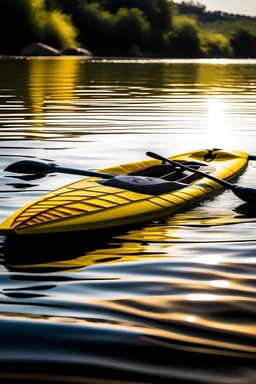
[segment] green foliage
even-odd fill
[[[235,57],[245,58],[250,57],[256,57],[256,36],[244,29],[238,29],[233,35],[231,39],[231,44],[234,50],[234,53]]]
[[[59,11],[54,11],[49,13],[43,30],[44,34],[44,42],[51,46],[52,46],[58,49],[64,48],[69,46],[73,46],[77,45],[76,39],[78,32],[73,26],[71,22],[71,16],[61,14]]]
[[[127,54],[131,46],[136,45],[142,46],[145,43],[150,26],[149,22],[141,10],[137,8],[120,8],[114,13],[101,7],[100,2],[93,2],[89,3],[84,1],[76,1],[77,9],[72,2],[68,0],[62,0],[63,9],[67,12],[67,11],[71,12],[73,22],[79,30],[79,34],[78,38],[81,44],[93,52],[98,55],[114,55]]]
[[[23,0],[15,1],[1,0],[0,25],[0,33],[2,37],[0,44],[0,52],[4,54],[16,54],[26,45],[32,41],[32,36],[35,36],[34,40],[39,40],[40,36],[41,22],[40,14],[43,9],[43,1],[39,0],[31,1],[33,0]]]
[[[103,2],[105,9],[113,13],[117,12],[121,8],[129,8],[127,9],[138,8],[143,12],[147,18],[151,26],[152,30],[156,31],[167,32],[171,29],[172,23],[172,1],[164,0],[104,0]]]
[[[78,39],[82,45],[87,47],[88,49],[97,54],[106,54],[111,47],[112,43],[112,39],[114,22],[114,16],[109,12],[102,9],[98,3],[92,3],[90,4],[80,4],[78,9],[74,10],[72,15],[72,19],[79,31]]]
[[[91,50],[93,54],[103,56],[117,55],[128,55],[132,47],[134,51],[147,53],[147,55],[163,57],[233,57],[255,57],[256,19],[222,12],[208,12],[202,3],[191,1],[174,4],[172,0],[1,0],[0,9],[0,31],[2,38],[0,42],[0,54],[14,55],[19,53],[22,48],[33,42],[41,42],[59,49],[69,46],[80,45]],[[173,15],[175,7],[177,14]]]
[[[60,8],[58,2],[58,0],[45,0],[45,7],[47,11],[52,11],[56,10]]]
[[[192,1],[186,2],[184,1],[180,4],[176,4],[176,8],[178,15],[187,15],[191,19],[197,20],[197,24],[200,32],[199,35],[201,42],[201,46],[202,54],[207,57],[232,57],[233,55],[236,57],[255,57],[255,42],[254,38],[256,35],[256,18],[222,12],[218,11],[214,12],[207,12],[205,6],[197,2]],[[176,23],[180,18],[181,16],[176,16]],[[237,35],[237,31],[245,31],[241,32]]]
[[[181,4],[177,4],[177,6],[179,14],[184,15],[190,15],[192,14],[200,16],[205,13],[206,9],[206,6],[198,2],[196,3],[193,1],[182,1]]]
[[[196,16],[198,21],[202,23],[226,22],[238,22],[242,21],[249,22],[251,21],[255,23],[255,18],[248,16],[230,13],[219,11],[207,11],[205,6],[199,2],[191,1],[183,1],[175,4],[177,13],[180,15],[192,15]]]
[[[116,14],[114,18],[115,42],[116,48],[122,53],[128,53],[130,48],[134,45],[141,46],[145,43],[147,37],[147,33],[150,29],[150,25],[148,21],[141,10],[134,8],[130,9],[124,8],[120,8]]]
[[[60,48],[64,47],[69,43],[75,44],[76,31],[72,25],[69,18],[56,11],[48,12],[45,7],[45,0],[19,0],[17,1],[1,0],[0,29],[1,36],[6,36],[6,38],[1,40],[0,45],[0,53],[5,54],[14,55],[19,53],[22,48],[31,43],[36,42],[40,42],[48,44],[52,43],[55,48]]]
[[[199,26],[202,31],[214,33],[219,33],[229,38],[230,39],[235,32],[240,29],[242,29],[246,30],[251,33],[251,34],[256,35],[256,19],[250,19],[246,20],[244,19],[240,19],[242,20],[227,21],[219,20],[215,22],[211,23],[205,23],[203,24],[199,23]]]
[[[181,57],[200,57],[202,53],[198,27],[196,21],[186,16],[179,16],[181,17],[176,17],[174,25],[174,33],[170,35],[169,39],[170,43],[170,49],[173,53]]]
[[[232,56],[232,48],[230,42],[228,38],[222,35],[217,33],[213,34],[207,33],[209,34],[202,34],[201,37],[201,41],[202,51],[204,55],[204,56],[209,57],[219,58],[230,57]]]

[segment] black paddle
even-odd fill
[[[196,170],[178,162],[171,160],[160,155],[152,152],[146,152],[147,156],[159,160],[172,164],[181,168],[182,169],[187,170],[194,173],[212,180],[216,182],[225,187],[229,188],[237,197],[246,202],[252,204],[256,204],[256,189],[250,188],[244,188],[230,183],[224,180],[220,179],[208,174],[198,170]],[[250,155],[248,160],[256,160],[256,156]]]
[[[85,176],[98,177],[102,178],[107,179],[114,177],[115,175],[111,174],[103,173],[95,171],[82,170],[71,168],[62,167],[52,163],[45,163],[37,161],[26,160],[22,160],[14,163],[5,168],[5,171],[16,173],[29,174],[39,175],[43,175],[56,172],[61,173],[80,175]]]

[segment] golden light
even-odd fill
[[[192,301],[213,301],[217,299],[217,297],[216,295],[208,294],[190,294],[186,296],[187,300]]]
[[[208,102],[208,115],[207,132],[209,141],[213,146],[218,147],[230,147],[230,138],[229,125],[226,112],[225,112],[227,107],[226,103],[222,100],[216,99],[210,99]]]
[[[230,285],[228,281],[224,280],[215,280],[210,282],[211,286],[219,288],[226,288]]]
[[[208,254],[196,258],[195,261],[195,262],[204,264],[209,265],[216,265],[221,263],[225,259],[221,256],[216,254]]]

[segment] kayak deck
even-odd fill
[[[190,204],[205,197],[210,193],[222,187],[218,183],[188,171],[183,171],[178,167],[168,164],[163,164],[158,160],[148,160],[140,162],[125,164],[115,167],[101,170],[100,171],[118,175],[108,180],[94,177],[87,178],[58,189],[43,196],[17,211],[0,225],[0,234],[32,234],[65,232],[106,228],[136,223],[158,218],[169,215]],[[230,180],[239,174],[248,163],[248,155],[244,152],[216,150],[212,149],[190,152],[169,158],[224,180]]]

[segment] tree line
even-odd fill
[[[87,48],[95,56],[130,56],[167,57],[171,58],[180,57],[256,57],[256,18],[252,18],[220,12],[208,12],[204,5],[190,1],[177,4],[171,0],[21,0],[15,1],[1,0],[0,9],[0,30],[2,38],[0,42],[0,55],[18,55],[22,48],[31,43],[40,42],[58,49],[74,46]]]

